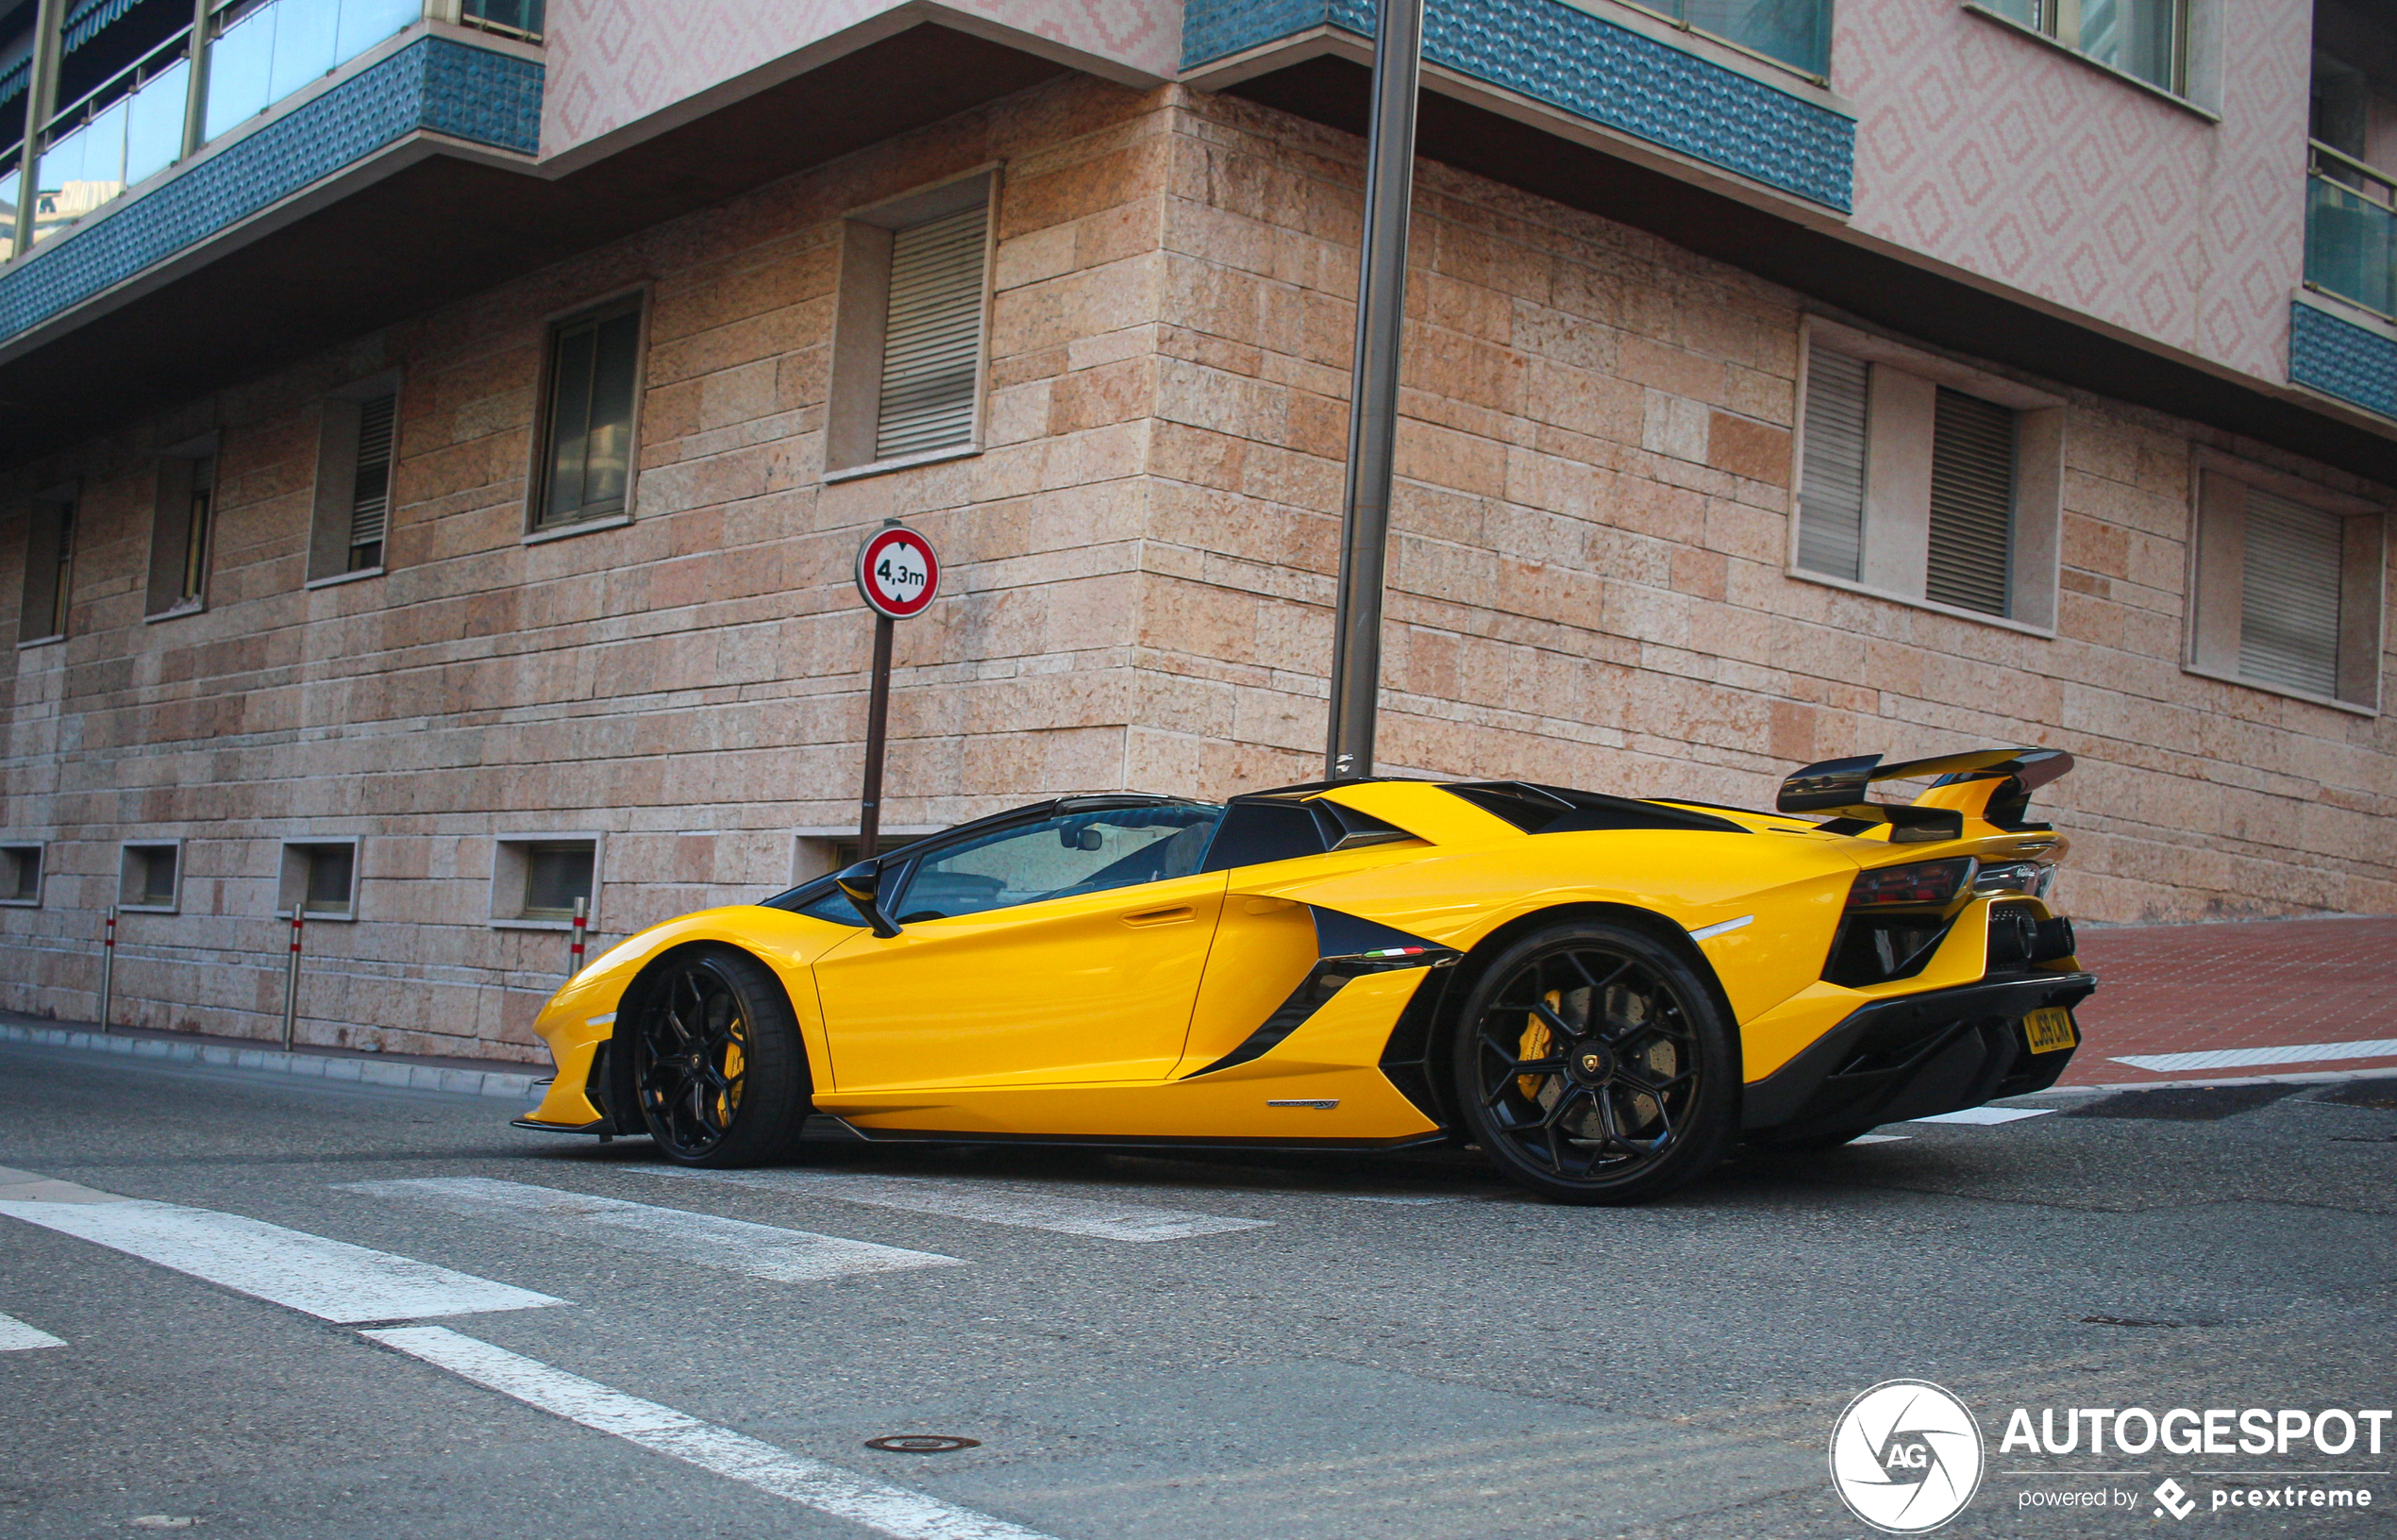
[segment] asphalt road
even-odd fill
[[[2065,1111],[1997,1125],[1901,1125],[1898,1138],[1810,1157],[1749,1157],[1669,1202],[1630,1212],[1551,1207],[1502,1188],[1464,1151],[1400,1157],[1135,1156],[983,1148],[918,1152],[827,1143],[763,1186],[663,1173],[642,1140],[596,1143],[514,1131],[496,1100],[353,1088],[0,1045],[0,1313],[64,1343],[0,1353],[0,1535],[39,1540],[185,1526],[213,1536],[1050,1536],[1060,1540],[1494,1540],[1498,1537],[1857,1535],[1825,1465],[1832,1423],[1857,1392],[1892,1377],[1936,1381],[1970,1404],[1987,1440],[1986,1479],[1946,1535],[2397,1533],[2397,1424],[2376,1456],[2108,1456],[2095,1479],[2087,1456],[1999,1451],[2010,1408],[2387,1408],[2393,1403],[2397,1080],[2278,1093],[2171,1093],[2170,1102],[2033,1100]],[[2371,1510],[2212,1511],[2204,1469],[2244,1463],[2372,1491]],[[2116,1488],[2138,1499],[2127,1509],[2025,1509],[2023,1493]],[[865,1440],[912,1433],[979,1440],[953,1453],[877,1452]],[[2145,1494],[2172,1476],[2200,1500],[2186,1521],[2161,1515]]]

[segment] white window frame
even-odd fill
[[[1806,316],[1801,329],[1785,567],[1789,578],[2047,639],[2056,635],[2066,414],[2064,398],[1821,317]],[[1932,413],[1938,386],[1950,387],[2017,412],[2016,503],[2007,615],[1934,601],[1927,594]],[[1816,344],[1908,377],[1912,386],[1876,372],[1868,427],[1864,550],[1859,580],[1802,568],[1799,561],[1805,453],[1804,432],[1809,365]],[[1905,413],[1906,432],[1890,434],[1874,426],[1886,413]]]
[[[309,850],[347,845],[351,853],[350,879],[344,912],[327,912],[310,910],[306,912],[306,923],[355,923],[359,917],[360,896],[362,885],[362,842],[360,836],[292,836],[282,840],[277,892],[277,914],[288,917],[294,906],[305,902]]]
[[[204,612],[209,608],[208,594],[215,561],[222,516],[220,435],[212,431],[157,452],[151,527],[151,544],[144,622],[155,623]],[[179,593],[181,578],[190,560],[190,507],[195,468],[204,461],[210,466],[210,509],[202,535],[197,594],[186,596]]]
[[[881,202],[850,211],[845,216],[831,343],[831,361],[821,481],[828,484],[975,456],[984,451],[991,353],[991,320],[1002,178],[1000,162],[992,162]],[[967,209],[978,201],[986,207],[983,276],[971,431],[966,443],[882,460],[875,460],[885,334],[888,319],[892,244],[895,232]]]
[[[573,929],[571,917],[528,916],[524,904],[528,876],[526,856],[530,846],[553,844],[587,843],[592,848],[592,891],[585,922],[591,930],[596,931],[603,885],[604,832],[579,831],[500,834],[494,837],[490,927],[496,929],[562,932]]]
[[[2029,24],[1996,9],[1996,0],[1962,0],[1963,10],[2061,53],[2091,70],[2146,92],[2217,125],[2221,121],[2221,25],[2215,0],[2186,0],[2182,7],[2177,82],[2172,87],[2159,84],[2084,52],[2078,42],[2078,13],[2088,0],[2069,0],[2075,17],[2070,39],[2060,25],[2053,31],[2039,24]],[[2062,5],[2067,0],[2046,0],[2046,5]]]
[[[184,838],[179,837],[128,840],[121,842],[116,897],[118,911],[129,913],[177,913],[180,910],[180,899],[188,876]],[[132,870],[131,862],[135,851],[168,849],[175,851],[175,877],[173,893],[168,903],[161,905],[128,901],[126,896]]]
[[[0,841],[0,855],[14,856],[26,851],[32,852],[35,863],[35,879],[33,895],[29,897],[15,896],[0,891],[0,907],[37,909],[42,907],[42,898],[48,874],[46,841]]]
[[[531,444],[520,544],[530,545],[628,526],[636,519],[641,471],[642,426],[649,388],[647,369],[654,315],[654,284],[645,281],[549,313],[540,319],[540,356],[528,438]],[[628,459],[622,509],[613,511],[545,524],[541,520],[547,494],[558,343],[562,330],[578,320],[629,304],[638,308],[631,411],[628,423]]]
[[[2196,446],[2192,453],[2190,531],[2187,553],[2184,671],[2191,675],[2367,717],[2380,715],[2389,510],[2381,504],[2207,447]],[[2343,549],[2338,695],[2322,695],[2243,676],[2238,663],[2243,603],[2245,493],[2250,487],[2343,519],[2346,532]]]
[[[25,521],[25,538],[19,547],[22,553],[20,622],[17,646],[21,649],[63,643],[68,634],[76,572],[76,543],[81,511],[80,483],[71,481],[32,494]],[[48,574],[53,589],[47,601],[55,605],[50,630],[29,635],[29,618],[35,603],[34,527],[42,518],[57,519],[52,544],[61,546]]]
[[[395,488],[399,459],[400,414],[404,407],[402,370],[393,369],[327,393],[320,408],[320,427],[311,494],[310,527],[305,587],[311,590],[385,576],[391,565],[390,548],[398,504],[387,490],[381,559],[374,566],[345,571],[360,439],[360,408],[366,402],[388,395],[394,398],[391,477]]]

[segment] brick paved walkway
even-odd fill
[[[2397,918],[2359,918],[2089,929],[2081,931],[2079,959],[2101,979],[2099,992],[2075,1013],[2087,1038],[2063,1084],[2154,1082],[2369,1069],[2397,1070]],[[2165,1063],[2123,1063],[2121,1058],[2160,1058]],[[2259,1050],[2303,1049],[2295,1056]]]

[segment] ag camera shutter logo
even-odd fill
[[[1835,1423],[1828,1455],[1834,1486],[1847,1507],[1867,1524],[1890,1534],[1919,1534],[1946,1524],[1969,1504],[1984,1476],[1984,1443],[1976,1421],[1963,1402],[1941,1387],[1924,1381],[1894,1380],[1876,1384],[1853,1398]]]

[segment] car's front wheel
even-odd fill
[[[812,1101],[803,1041],[790,1001],[774,975],[757,959],[729,948],[708,948],[669,958],[664,971],[645,983],[628,1043],[633,1096],[645,1123],[661,1151],[680,1164],[737,1167],[782,1155],[795,1144]]]
[[[1735,1134],[1737,1056],[1728,1024],[1704,980],[1668,947],[1634,928],[1570,920],[1543,928],[1513,943],[1482,970],[1457,1018],[1452,1060],[1458,1100],[1472,1136],[1507,1177],[1548,1197],[1574,1203],[1624,1204],[1651,1200],[1711,1170],[1723,1160]]]

